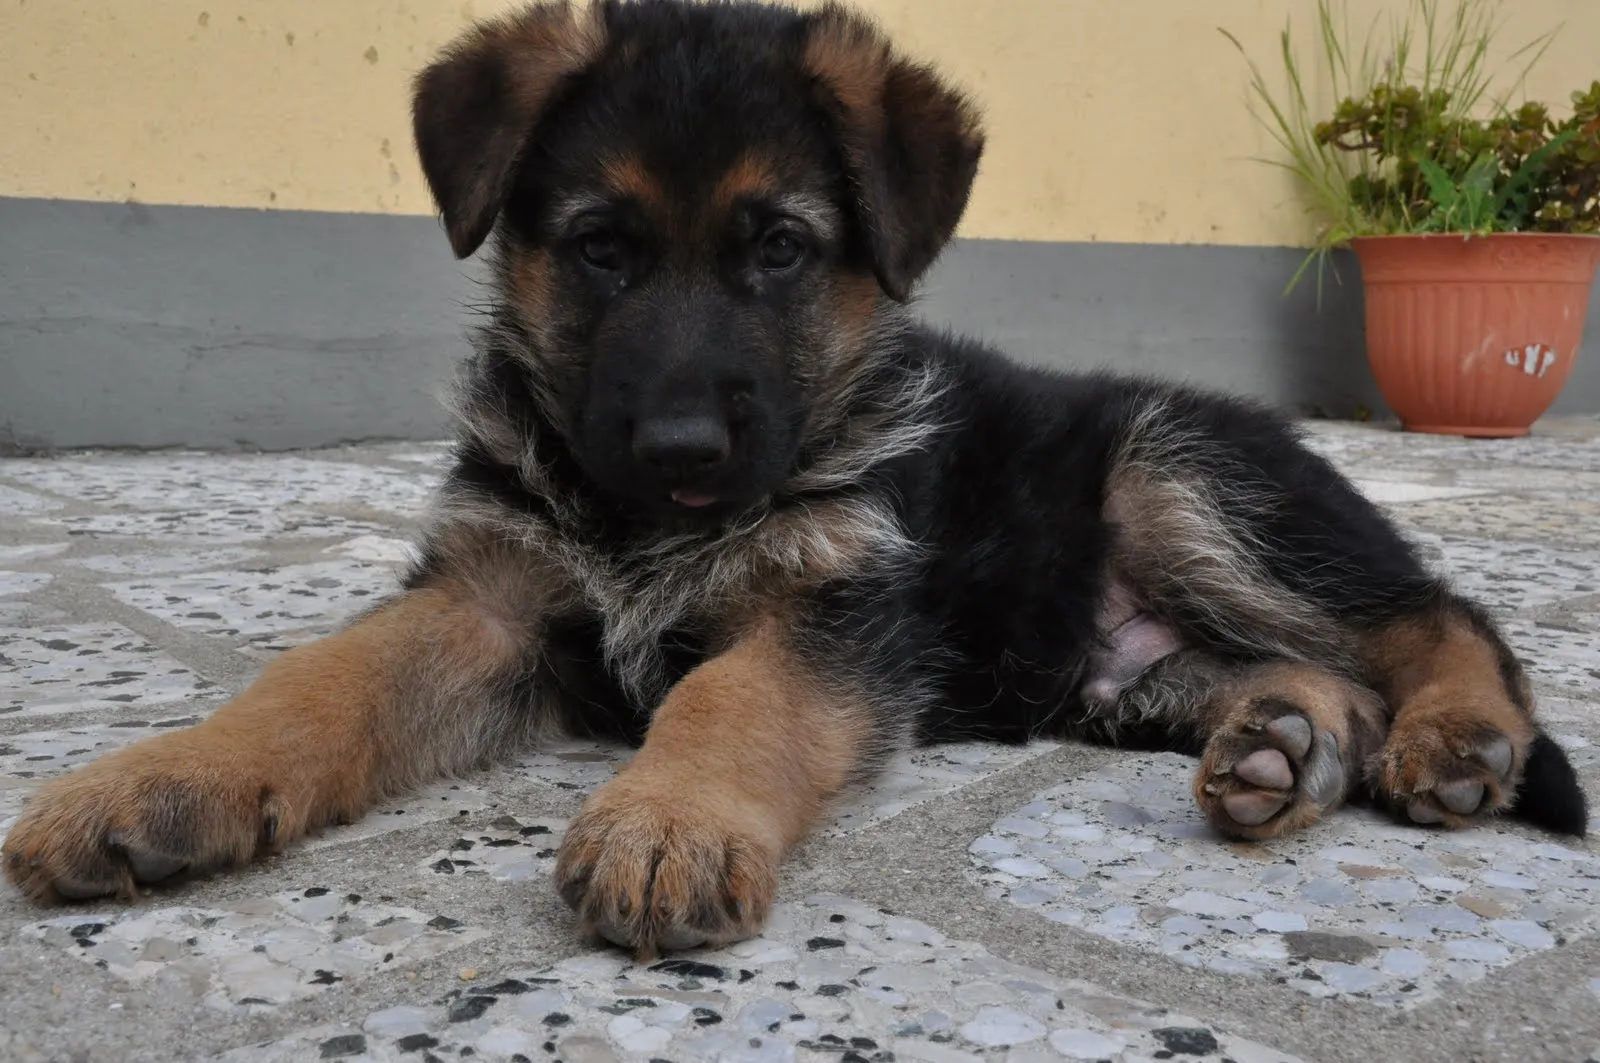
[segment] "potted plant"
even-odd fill
[[[1311,86],[1288,27],[1280,37],[1287,92],[1276,95],[1255,63],[1250,62],[1253,109],[1286,156],[1273,162],[1293,172],[1321,222],[1313,248],[1290,287],[1315,263],[1320,273],[1332,249],[1349,246],[1360,263],[1364,285],[1368,358],[1381,391],[1407,430],[1473,436],[1523,436],[1555,399],[1574,367],[1600,251],[1600,81],[1572,96],[1572,114],[1558,119],[1539,102],[1511,106],[1506,95],[1495,95],[1489,65],[1498,16],[1498,0],[1456,0],[1454,11],[1442,12],[1439,0],[1415,0],[1379,37],[1374,26],[1358,46],[1334,0],[1318,0],[1319,62],[1327,81]],[[1544,52],[1548,34],[1514,54],[1515,86]]]

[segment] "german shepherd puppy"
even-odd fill
[[[1044,373],[916,323],[905,303],[961,218],[983,146],[976,110],[928,67],[901,57],[872,24],[836,5],[806,11],[742,2],[603,0],[585,8],[546,2],[471,30],[419,76],[414,103],[416,146],[455,254],[467,257],[493,236],[493,307],[459,387],[457,450],[418,563],[395,597],[333,637],[284,653],[246,692],[196,727],[133,745],[42,788],[4,842],[6,875],[32,898],[77,900],[252,859],[426,780],[476,768],[559,732],[643,741],[628,768],[588,798],[560,848],[555,884],[587,928],[644,952],[735,940],[761,929],[782,861],[842,789],[914,743],[1056,735],[1197,754],[1193,796],[1219,833],[1260,840],[1308,827],[1344,800],[1371,799],[1402,820],[1459,829],[1507,811],[1561,832],[1586,830],[1585,799],[1567,759],[1535,723],[1528,679],[1485,611],[1453,594],[1387,520],[1275,415],[1245,402],[1145,381]]]

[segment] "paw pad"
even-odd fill
[[[1254,838],[1268,837],[1315,819],[1322,810],[1339,800],[1345,792],[1346,775],[1337,740],[1330,732],[1319,730],[1305,714],[1285,703],[1270,699],[1253,707],[1239,720],[1212,736],[1203,759],[1197,796],[1212,823],[1224,832]]]
[[[1391,734],[1380,759],[1374,781],[1375,792],[1384,797],[1397,817],[1419,825],[1464,826],[1481,816],[1501,810],[1511,799],[1518,756],[1512,738],[1496,729],[1458,729],[1454,735],[1440,723],[1402,721]]]

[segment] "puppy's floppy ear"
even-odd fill
[[[880,31],[866,19],[830,2],[809,19],[803,65],[815,80],[834,123],[855,188],[856,209],[881,287],[893,298],[903,302],[952,235],[965,208],[984,144],[977,109],[960,93],[944,83],[930,67],[897,57]]]
[[[516,15],[479,25],[462,35],[416,78],[413,100],[413,129],[421,164],[456,256],[463,258],[473,253],[489,235],[503,202],[517,161],[542,112],[567,78],[585,68],[605,45],[600,3],[581,13],[565,1],[537,4]]]

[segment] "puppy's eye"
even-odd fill
[[[806,249],[803,241],[790,229],[776,229],[769,232],[762,238],[758,250],[758,259],[762,268],[770,272],[781,272],[793,268],[803,257]]]
[[[604,271],[615,271],[621,268],[621,251],[619,243],[614,234],[607,230],[592,230],[580,236],[577,245],[578,253],[585,263],[592,268]]]

